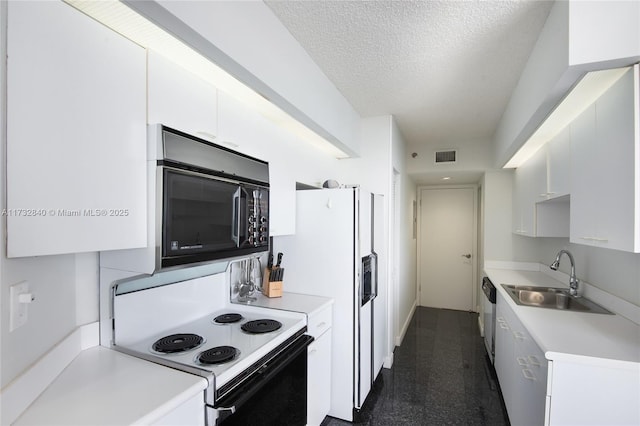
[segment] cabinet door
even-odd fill
[[[331,392],[331,328],[314,341],[308,348],[308,372],[307,395],[308,405],[307,424],[310,426],[318,426],[323,420],[330,410]]]
[[[584,244],[588,243],[587,237],[595,234],[593,215],[597,198],[593,192],[597,184],[597,180],[600,173],[596,173],[593,169],[596,140],[595,113],[595,104],[588,108],[572,122],[571,127],[572,138],[571,177],[570,237],[571,242],[575,243]]]
[[[571,131],[570,126],[567,126],[552,140],[546,145],[547,151],[547,198],[554,198],[566,195],[570,193],[570,188],[571,176],[570,172],[571,168]]]
[[[134,248],[146,246],[146,62],[144,49],[105,27],[63,2],[8,2],[7,127],[7,217],[8,257],[17,257]]]
[[[295,233],[295,223],[296,197],[295,199],[296,181],[292,175],[290,162],[285,141],[288,136],[282,135],[284,131],[245,104],[220,91],[219,96],[219,141],[236,150],[269,162],[270,188],[270,236],[290,235]]]
[[[638,184],[635,168],[640,160],[636,146],[639,142],[635,140],[634,121],[634,73],[630,70],[596,101],[596,117],[597,139],[595,146],[593,171],[600,170],[594,191],[599,201],[595,204],[595,243],[600,246],[623,250],[634,251],[634,237],[638,231],[634,221],[636,213],[636,188]],[[605,240],[601,245],[598,238]]]
[[[494,365],[497,374],[504,400],[506,405],[509,406],[513,397],[513,369],[514,349],[513,340],[508,322],[508,317],[505,312],[506,302],[499,292],[497,296],[496,315],[495,355]]]
[[[496,314],[495,366],[510,422],[515,425],[540,425],[544,423],[545,415],[547,372],[547,363],[542,352],[509,306],[502,295],[498,292]]]
[[[536,236],[535,221],[535,203],[546,198],[546,152],[541,148],[532,158],[516,169],[513,190],[513,232],[519,235],[530,236]]]
[[[640,232],[637,217],[640,212],[636,207],[639,196],[636,178],[636,171],[640,165],[640,161],[637,157],[639,141],[635,134],[638,111],[634,94],[634,72],[629,70],[591,106],[574,121],[571,126],[573,144],[571,174],[572,178],[571,203],[571,242],[634,252],[640,251]]]
[[[160,123],[180,131],[215,142],[215,138],[217,134],[217,90],[197,76],[153,51],[148,51],[148,120],[150,124]]]

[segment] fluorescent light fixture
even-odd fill
[[[444,176],[446,177],[442,177],[442,180],[446,180],[444,181],[449,180],[452,178],[448,176]]]
[[[585,75],[580,81],[552,112],[534,133],[507,163],[503,168],[517,168],[528,160],[543,146],[552,139],[592,104],[608,89],[625,74],[629,67],[590,72]]]
[[[216,87],[248,105],[276,124],[286,129],[318,149],[335,158],[346,158],[350,156],[304,125],[211,61],[187,45],[117,0],[100,1],[90,0],[63,0],[68,4],[141,46],[147,49],[155,51]]]

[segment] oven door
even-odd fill
[[[282,352],[262,366],[238,386],[218,400],[213,408],[216,419],[215,424],[227,426],[243,426],[257,424],[266,426],[295,425],[305,426],[307,422],[307,347],[313,340],[312,336],[303,335]]]

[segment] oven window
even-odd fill
[[[164,203],[163,256],[167,257],[195,253],[236,248],[237,230],[234,234],[233,226],[237,226],[237,221],[234,217],[234,196],[238,190],[239,186],[235,184],[192,175],[170,170],[164,170]]]

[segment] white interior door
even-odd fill
[[[420,257],[419,273],[420,305],[430,307],[469,311],[473,310],[474,251],[475,243],[475,189],[471,187],[463,188],[421,188],[420,193],[420,233],[419,237]]]

